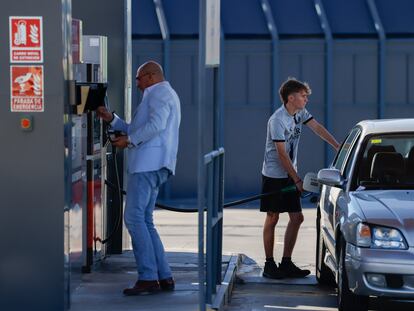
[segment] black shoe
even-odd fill
[[[281,279],[287,276],[286,275],[280,268],[278,268],[275,262],[265,262],[264,270],[263,273],[263,277],[274,279]]]
[[[309,270],[305,269],[301,269],[295,265],[292,261],[288,261],[286,262],[282,262],[279,266],[279,270],[283,271],[286,277],[291,278],[303,278],[310,274],[312,272]]]
[[[127,296],[141,295],[145,295],[157,292],[161,290],[160,286],[157,280],[148,280],[150,281],[144,280],[140,280],[135,283],[134,287],[130,288],[124,289],[123,293]]]
[[[171,276],[170,278],[159,280],[159,282],[160,286],[163,291],[173,291],[175,287],[175,283],[173,278]]]

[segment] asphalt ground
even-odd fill
[[[303,211],[305,219],[300,230],[292,259],[299,267],[311,270],[312,274],[305,279],[297,280],[270,280],[262,277],[261,274],[265,259],[262,238],[262,230],[265,214],[258,211],[258,206],[252,205],[246,208],[229,208],[224,210],[223,249],[223,254],[244,254],[243,264],[238,272],[236,284],[233,292],[231,301],[226,310],[256,311],[293,310],[337,310],[336,288],[319,287],[314,274],[315,267],[316,229],[315,225],[316,211],[312,204],[305,202]],[[167,250],[178,252],[197,252],[197,214],[185,214],[156,210],[155,221]],[[370,302],[370,310],[414,310],[414,305],[410,303],[398,302],[392,302],[383,299],[373,298]],[[282,214],[275,231],[276,235],[274,256],[277,263],[281,259],[283,247],[283,238],[288,220],[288,214]]]
[[[154,220],[163,241],[176,283],[176,291],[167,293],[163,292],[155,295],[132,297],[123,297],[122,290],[126,287],[131,286],[136,280],[135,262],[131,251],[127,251],[122,255],[112,256],[106,259],[101,266],[90,274],[83,275],[83,281],[72,297],[72,311],[121,311],[138,310],[143,311],[198,310],[198,268],[197,263],[198,241],[198,213],[179,213],[158,209],[154,212]],[[336,290],[331,288],[322,288],[318,286],[314,274],[304,279],[296,280],[269,280],[261,276],[264,260],[262,230],[265,214],[259,212],[257,207],[251,205],[247,208],[229,208],[224,210],[223,245],[223,273],[231,254],[244,254],[243,263],[238,271],[231,301],[226,310],[230,311],[267,310],[336,310]],[[314,271],[314,264],[316,241],[316,231],[315,224],[316,210],[312,208],[304,208],[305,220],[301,227],[292,259],[298,266]],[[413,304],[389,302],[379,299],[371,299],[371,310],[414,310]],[[280,262],[284,233],[288,220],[287,214],[282,214],[276,229],[275,260]],[[130,246],[127,242],[125,248]]]

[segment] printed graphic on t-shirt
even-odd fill
[[[288,141],[290,142],[296,140],[300,137],[301,131],[301,130],[300,126],[295,126],[291,132],[292,134],[288,137]]]
[[[295,126],[292,131],[291,131],[289,136],[286,141],[288,142],[289,150],[289,155],[292,162],[295,160],[295,153],[294,155],[296,141],[298,141],[300,137],[301,131],[300,125],[295,125]]]

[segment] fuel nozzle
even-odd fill
[[[119,131],[108,129],[108,137],[111,142],[112,142],[118,137],[122,136],[126,136],[126,133],[125,133],[121,131]]]

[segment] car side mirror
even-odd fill
[[[329,186],[338,187],[342,188],[345,184],[345,180],[338,169],[332,168],[328,168],[330,169],[323,169],[318,172],[317,178],[319,183]]]

